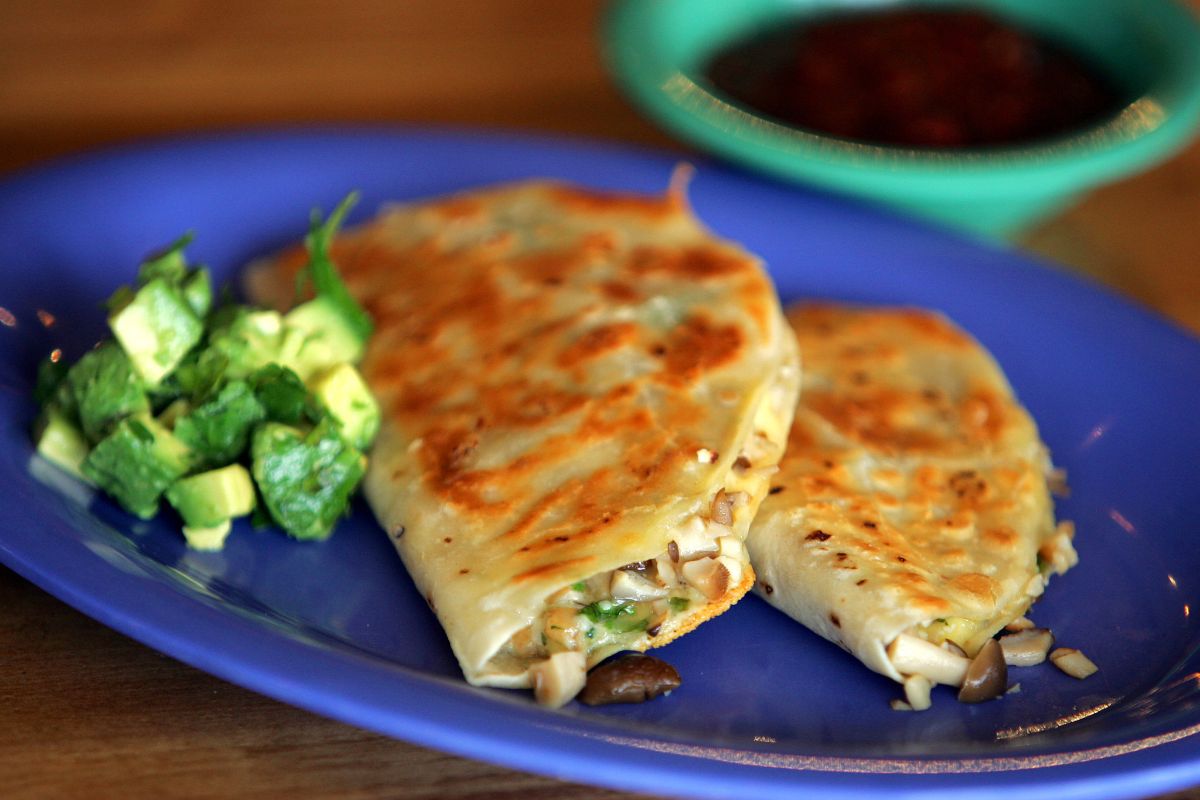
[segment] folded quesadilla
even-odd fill
[[[336,240],[332,255],[349,286],[377,322],[361,371],[383,407],[384,420],[365,481],[365,495],[442,625],[467,679],[478,686],[533,687],[540,703],[561,705],[582,689],[587,668],[618,650],[642,650],[664,644],[731,607],[754,583],[743,541],[783,449],[800,381],[796,347],[769,280],[755,256],[708,233],[691,214],[679,184],[661,198],[605,194],[547,182],[528,182],[394,208]],[[288,274],[302,258],[284,257],[255,275],[254,285],[290,286]]]
[[[1076,562],[1070,523],[1056,524],[1048,485],[1055,474],[1033,420],[1019,404],[998,365],[979,344],[939,314],[916,310],[804,305],[788,313],[804,358],[803,388],[785,456],[747,541],[758,579],[756,590],[765,600],[855,656],[874,671],[926,692],[931,683],[961,684],[968,661],[1005,625],[1022,616],[1042,591],[1050,574],[1063,572]]]

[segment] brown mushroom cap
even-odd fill
[[[1002,648],[995,639],[990,639],[980,650],[968,667],[958,695],[958,701],[968,703],[977,703],[993,699],[1004,694],[1007,688],[1007,669]]]
[[[680,686],[682,680],[674,667],[659,659],[641,654],[629,654],[609,661],[594,668],[588,675],[586,684],[578,699],[587,705],[600,705],[614,703],[640,703],[666,693]]]

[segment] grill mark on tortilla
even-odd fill
[[[743,337],[740,329],[732,325],[714,325],[705,315],[695,314],[686,319],[672,331],[664,344],[663,368],[659,376],[665,383],[680,384],[694,382],[700,374],[733,362],[738,358],[743,346]]]
[[[558,364],[565,368],[570,368],[588,360],[601,357],[633,342],[637,336],[637,327],[631,323],[615,323],[596,327],[586,332],[568,346],[559,356]]]
[[[558,573],[570,574],[579,570],[579,568],[595,561],[593,557],[582,557],[584,558],[567,559],[537,566],[514,576],[514,582],[520,583],[535,579],[543,579]]]
[[[633,248],[628,257],[628,269],[634,276],[643,276],[655,273],[662,273],[690,280],[702,280],[728,276],[754,270],[753,264],[743,254],[717,245],[700,245],[683,248],[644,245]]]

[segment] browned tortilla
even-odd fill
[[[900,681],[884,650],[900,632],[916,633],[937,643],[949,638],[971,655],[1004,624],[1022,615],[1042,590],[1045,576],[1075,563],[1068,528],[1056,525],[1047,483],[1051,462],[1031,417],[1019,403],[998,365],[976,341],[939,314],[918,310],[802,304],[789,312],[805,362],[800,402],[773,491],[754,522],[748,543],[763,598],[825,637],[843,646],[873,669]]]
[[[707,232],[692,215],[680,190],[658,198],[602,193],[546,182],[529,182],[402,206],[337,239],[332,254],[348,284],[377,322],[362,369],[385,414],[365,485],[369,501],[443,625],[469,680],[493,685],[528,686],[530,662],[497,657],[515,634],[543,613],[549,596],[579,581],[664,553],[679,524],[707,511],[716,491],[730,484],[734,462],[750,441],[760,440],[759,464],[738,479],[751,501],[732,526],[742,539],[780,454],[798,383],[794,340],[783,319],[773,288],[757,258]],[[749,564],[721,597],[694,606],[625,644],[631,650],[660,645],[731,606],[752,584]],[[285,287],[302,257],[295,253],[258,272],[256,282]],[[589,653],[589,664],[607,653]]]

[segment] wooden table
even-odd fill
[[[133,137],[250,125],[336,121],[435,122],[557,132],[683,150],[632,110],[614,91],[603,71],[594,43],[599,1],[507,0],[313,2],[61,1],[7,6],[0,38],[0,172]],[[336,723],[227,684],[111,632],[0,567],[0,795],[8,797],[248,797],[597,798],[629,796],[567,784],[440,754]],[[1121,290],[1194,331],[1200,331],[1200,145],[1195,145],[1162,168],[1097,192],[1084,203],[1030,235],[1028,246]],[[1200,799],[1199,789],[1176,796]]]

